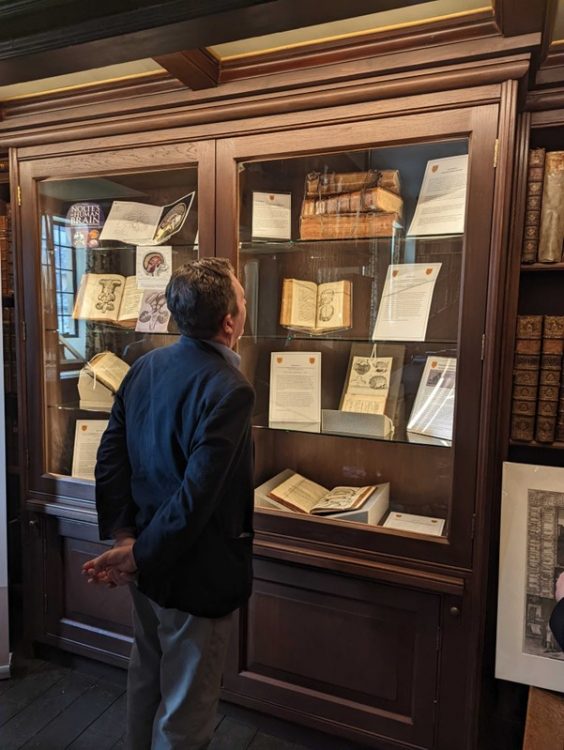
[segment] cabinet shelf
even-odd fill
[[[247,334],[241,337],[240,342],[253,342],[273,340],[274,341],[298,341],[321,342],[362,343],[376,345],[396,345],[425,347],[426,345],[439,346],[444,350],[453,351],[457,351],[457,341],[450,339],[427,339],[423,341],[415,341],[375,340],[365,337],[329,334],[318,336],[300,332],[289,332],[286,334],[282,333],[270,334],[256,334],[258,335]]]
[[[321,431],[319,432],[311,431],[273,428],[263,424],[254,424],[253,429],[261,431],[267,431],[273,434],[291,434],[305,436],[335,438],[342,440],[364,440],[381,442],[399,445],[414,445],[435,448],[450,449],[453,445],[448,441],[429,436],[413,434],[407,437],[404,430],[400,431],[401,437],[393,436],[371,436],[364,434],[359,434],[328,432]]]
[[[253,240],[240,243],[240,253],[289,253],[308,250],[317,247],[326,247],[338,249],[370,249],[376,245],[382,244],[388,246],[392,243],[400,241],[404,244],[408,242],[424,242],[435,243],[439,242],[450,243],[463,240],[463,235],[459,234],[439,235],[420,235],[407,236],[397,234],[384,237],[336,239],[300,240]]]
[[[525,264],[521,264],[521,273],[532,272],[559,271],[564,271],[564,262],[557,263],[541,263]]]
[[[509,445],[524,448],[530,448],[542,450],[564,450],[564,442],[560,442],[556,441],[551,443],[544,443],[533,441],[526,442],[524,441],[519,441],[511,439]]]

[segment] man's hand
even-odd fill
[[[557,602],[564,598],[564,572],[559,575],[559,576],[556,582],[555,591],[555,598]]]
[[[82,574],[88,577],[88,583],[105,584],[111,588],[129,583],[135,580],[135,573],[137,569],[132,550],[136,538],[129,536],[117,539],[114,548],[85,563],[82,568]]]

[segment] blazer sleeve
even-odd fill
[[[116,395],[107,428],[104,433],[98,450],[95,471],[96,486],[95,491],[100,538],[109,540],[118,529],[134,528],[137,508],[131,496],[131,468],[128,456],[126,440],[125,414],[121,388]]]
[[[553,634],[561,649],[564,649],[564,598],[557,603],[552,612],[549,623]]]
[[[157,571],[165,571],[173,567],[198,539],[212,516],[225,492],[225,485],[234,461],[240,452],[244,441],[250,440],[250,423],[254,400],[253,389],[247,384],[241,384],[222,398],[196,429],[182,483],[174,494],[160,506],[148,525],[139,535],[132,551],[140,572],[153,575]]]

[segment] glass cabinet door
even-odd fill
[[[470,267],[467,213],[471,156],[469,136],[453,137],[431,137],[412,143],[327,149],[321,136],[318,148],[299,155],[276,142],[284,156],[252,155],[252,137],[231,148],[236,167],[238,273],[247,295],[247,323],[240,345],[243,369],[257,392],[254,418],[257,465],[255,501],[259,527],[346,544],[397,549],[398,536],[420,545],[449,546],[456,502],[473,503],[472,491],[455,500],[457,467],[463,460],[475,461],[478,429],[480,362],[466,340],[463,322],[473,304],[463,286]],[[483,327],[485,309],[479,302],[473,313]],[[471,454],[458,452],[470,436]],[[295,524],[308,524],[298,533]]]
[[[27,269],[28,279],[33,277],[42,302],[34,309],[26,288],[28,343],[42,377],[29,382],[30,420],[41,418],[35,425],[34,438],[41,437],[42,451],[33,450],[32,488],[50,489],[55,481],[56,492],[84,498],[91,497],[96,452],[117,391],[130,366],[147,351],[172,343],[180,336],[166,306],[164,290],[173,270],[200,254],[200,243],[205,244],[205,254],[213,254],[213,220],[199,221],[199,216],[212,215],[208,199],[214,193],[213,144],[206,144],[196,149],[186,146],[171,150],[157,148],[103,156],[70,157],[62,163],[47,162],[23,165],[24,190],[35,195],[36,209],[32,225],[21,228],[36,244],[36,262]]]
[[[174,342],[178,334],[166,305],[164,290],[172,271],[198,254],[197,167],[180,170],[62,180],[42,180],[38,185],[40,219],[45,390],[46,468],[48,473],[92,480],[98,442],[106,425],[116,391],[130,366],[138,357],[154,348]]]

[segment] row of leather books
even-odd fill
[[[537,262],[546,263],[553,263],[562,261],[564,233],[564,151],[554,151],[546,152],[543,147],[529,150],[525,220],[521,260],[525,264]]]
[[[400,180],[398,170],[369,170],[364,172],[341,173],[333,172],[312,172],[307,174],[300,218],[300,239],[305,240],[336,239],[355,239],[391,236],[400,227],[403,210],[403,202],[400,192]]]
[[[14,283],[14,279],[13,258],[11,250],[11,220],[9,204],[0,201],[0,254],[2,294],[7,295],[13,293]]]
[[[562,362],[564,350],[564,316],[540,315],[519,315],[517,321],[517,328],[513,375],[511,431],[511,440],[549,444],[556,442],[564,442],[564,384],[562,380]]]

